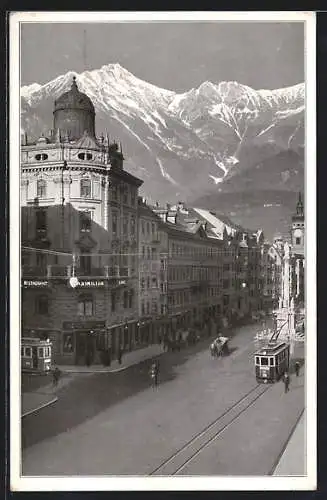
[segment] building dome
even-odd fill
[[[94,106],[90,98],[85,94],[79,91],[77,85],[75,75],[70,90],[64,93],[55,101],[54,110],[54,130],[60,130],[66,133],[70,140],[78,140],[86,131],[91,137],[95,137],[95,113]]]

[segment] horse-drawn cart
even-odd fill
[[[228,343],[229,343],[229,337],[219,336],[211,343],[210,348],[211,356],[216,357],[227,355],[229,354],[229,347]]]

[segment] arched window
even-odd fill
[[[81,316],[93,316],[94,314],[94,305],[93,296],[90,294],[84,294],[79,296],[78,301],[78,315]]]
[[[42,179],[41,179],[37,181],[37,197],[40,198],[45,198],[46,196],[46,181]]]
[[[91,196],[91,180],[87,178],[83,178],[80,182],[80,196],[84,198],[90,198]]]

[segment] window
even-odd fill
[[[82,160],[91,160],[93,157],[91,153],[79,153],[78,156],[79,159]]]
[[[141,303],[141,313],[143,317],[145,314],[145,304],[143,300]]]
[[[128,219],[127,217],[123,217],[123,234],[126,235],[128,234]]]
[[[38,209],[36,212],[36,231],[39,232],[46,232],[47,230],[47,213],[45,209]]]
[[[80,211],[80,216],[79,214],[80,220],[80,232],[90,232],[91,230],[91,212],[89,211]]]
[[[36,154],[35,156],[35,159],[38,161],[44,161],[48,159],[48,155],[44,153],[40,154]]]
[[[134,291],[135,290],[130,290],[129,295],[129,308],[132,308],[133,307]]]
[[[24,347],[21,347],[21,357],[24,357],[25,354]]]
[[[73,352],[74,348],[73,347],[73,335],[71,334],[65,334],[67,333],[63,334],[63,352],[65,353],[69,353]]]
[[[271,357],[270,356],[269,361],[270,366],[274,366],[274,359],[275,358]]]
[[[143,236],[145,233],[145,223],[143,219],[141,222],[141,230]]]
[[[38,350],[38,356],[39,358],[43,358],[44,356],[44,351],[43,347],[39,347]]]
[[[147,227],[146,225],[147,229],[147,233],[149,236],[150,232],[150,224],[151,223],[147,222]]]
[[[127,186],[124,186],[123,189],[123,203],[126,204],[128,203],[128,190]]]
[[[157,288],[158,286],[157,278],[158,277],[154,276],[152,278],[152,288]]]
[[[117,296],[115,291],[112,291],[111,296],[111,311],[114,312],[116,311],[117,300]]]
[[[118,195],[118,189],[116,184],[113,184],[112,187],[111,191],[112,195],[112,199],[113,201],[117,201]]]
[[[152,302],[152,313],[157,314],[158,310],[158,307],[156,299],[153,299]]]
[[[266,357],[261,357],[261,366],[268,366],[268,358]]]
[[[135,192],[133,188],[131,191],[131,206],[135,207],[133,206],[135,206]]]
[[[296,245],[300,245],[301,243],[301,238],[300,237],[296,237],[295,242]]]
[[[81,316],[93,316],[94,314],[94,308],[93,297],[90,295],[83,295],[79,297],[78,302],[78,315]]]
[[[143,291],[145,288],[145,279],[143,276],[141,279],[141,290]]]
[[[112,215],[112,232],[113,236],[117,236],[118,230],[118,222],[117,213],[113,212]]]
[[[151,288],[150,287],[150,277],[147,277],[147,289]]]
[[[25,347],[25,357],[31,357],[32,355],[32,351],[30,347]]]
[[[92,180],[84,178],[86,179],[81,179],[80,184],[80,196],[84,198],[90,198],[91,196],[91,181]]]
[[[46,295],[43,295],[36,297],[36,314],[45,315],[49,314],[48,313],[49,306],[48,302],[48,298]]]
[[[41,268],[41,270],[45,270],[46,264],[46,255],[38,252],[37,254],[36,252],[36,263],[37,267]]]
[[[130,220],[130,233],[133,238],[135,235],[135,218],[132,216]]]
[[[80,266],[82,274],[87,276],[91,274],[91,256],[89,255],[89,251],[85,249],[81,255],[80,256]]]
[[[40,198],[45,198],[46,196],[46,181],[42,179],[41,179],[37,181],[37,197]]]
[[[123,306],[125,309],[128,308],[128,291],[125,290],[123,296]]]

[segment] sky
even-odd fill
[[[304,81],[304,28],[303,23],[244,22],[152,23],[105,23],[99,24],[65,23],[23,23],[21,29],[21,85],[27,85],[35,82],[43,84],[68,71],[80,72],[99,68],[110,63],[118,63],[139,78],[160,87],[178,92],[182,92],[198,86],[203,82],[236,81],[256,89],[264,88],[271,89],[294,85]]]

